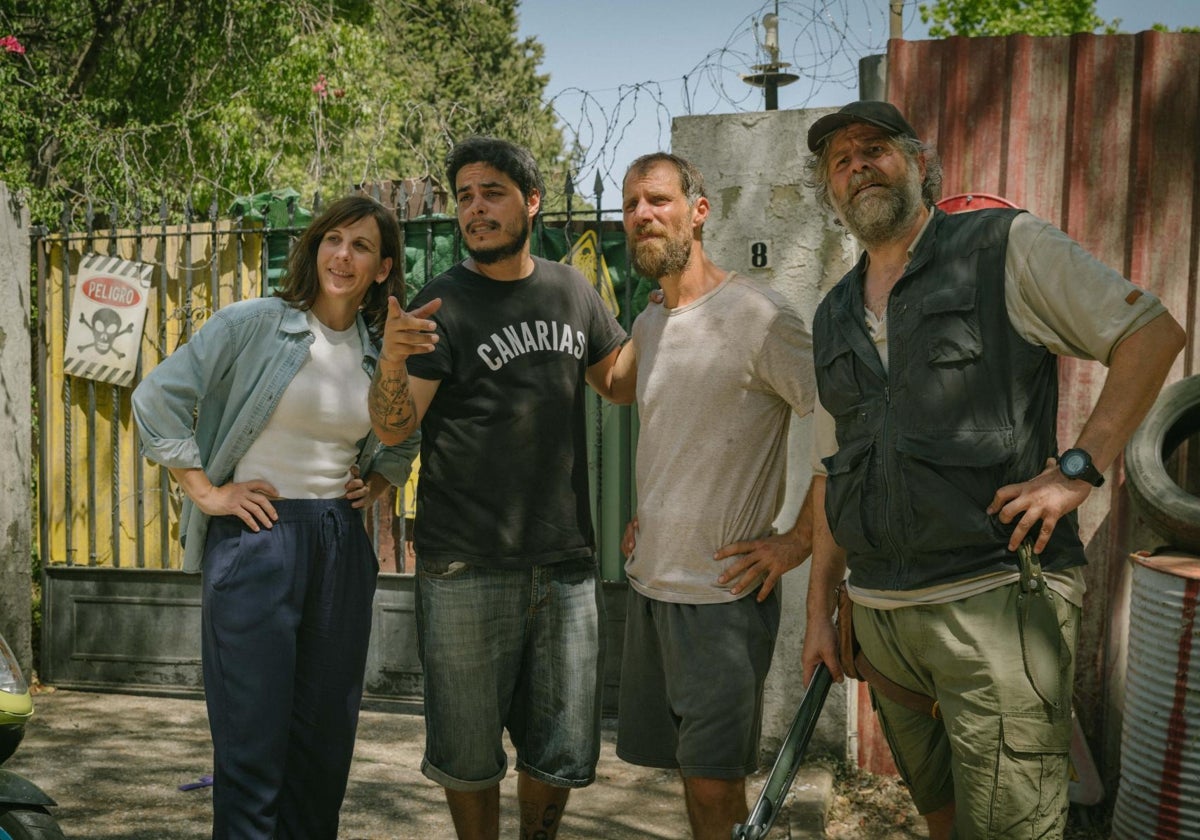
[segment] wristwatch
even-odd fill
[[[1096,469],[1088,452],[1079,448],[1072,448],[1063,452],[1058,458],[1059,469],[1068,479],[1080,479],[1086,481],[1096,487],[1101,486],[1105,480],[1104,476]]]

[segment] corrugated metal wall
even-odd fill
[[[1048,37],[955,38],[939,41],[889,42],[887,99],[902,109],[921,137],[937,146],[945,167],[944,195],[974,192],[998,194],[1058,225],[1100,259],[1161,298],[1191,337],[1168,381],[1197,372],[1196,309],[1200,229],[1200,34],[1144,32],[1136,35]],[[1155,537],[1136,526],[1118,463],[1102,490],[1095,492],[1079,513],[1090,563],[1076,691],[1077,707],[1089,739],[1102,755],[1103,772],[1111,781],[1115,768],[1124,675],[1124,640],[1127,627],[1127,555]],[[1073,443],[1100,392],[1105,372],[1099,364],[1065,360],[1061,366],[1060,443]]]

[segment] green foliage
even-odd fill
[[[930,4],[923,3],[918,6],[922,21],[927,24],[932,23],[928,31],[932,37],[969,36],[1001,36],[1020,33],[1039,36],[1066,35],[1083,32],[1116,33],[1120,20],[1106,21],[1096,14],[1095,0],[936,0]]]
[[[29,197],[35,217],[52,224],[61,211],[61,195],[156,208],[162,195],[177,204],[191,194],[197,207],[227,207],[233,197],[288,186],[303,194],[341,195],[354,183],[441,173],[441,161],[452,142],[470,133],[494,133],[531,146],[552,181],[570,162],[552,113],[542,102],[547,77],[537,74],[541,45],[516,39],[516,0],[191,0],[186,5],[170,0],[0,0],[0,178]]]
[[[1169,32],[1173,31],[1181,33],[1188,33],[1193,34],[1200,33],[1200,26],[1181,26],[1176,30],[1172,30],[1164,24],[1157,23],[1152,25],[1152,30],[1160,32]]]

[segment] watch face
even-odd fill
[[[1088,462],[1088,457],[1082,452],[1075,450],[1070,450],[1064,453],[1060,460],[1060,467],[1062,472],[1068,476],[1078,476],[1086,469]]]

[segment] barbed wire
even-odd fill
[[[576,188],[581,194],[595,198],[593,186],[598,174],[605,192],[619,188],[628,149],[624,144],[636,128],[650,131],[656,149],[669,148],[671,121],[677,116],[761,110],[763,98],[761,90],[746,83],[741,77],[769,60],[761,35],[763,17],[769,13],[778,14],[780,38],[778,60],[800,78],[786,89],[789,107],[806,108],[817,96],[833,87],[845,101],[857,97],[858,61],[868,55],[885,53],[890,24],[888,0],[765,0],[735,25],[724,44],[709,51],[678,77],[646,81],[593,90],[571,87],[549,92],[548,103],[560,124],[569,147],[576,146]],[[913,21],[918,0],[904,0],[905,19]]]

